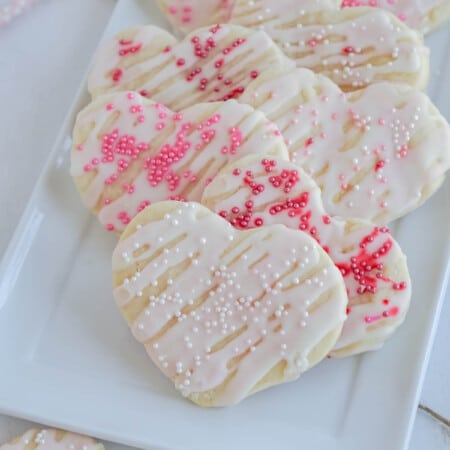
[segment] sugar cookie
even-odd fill
[[[198,30],[179,42],[165,31],[153,26],[134,27],[124,30],[112,39],[101,44],[95,57],[88,83],[89,92],[95,97],[106,92],[130,90],[138,91],[143,95],[165,104],[173,110],[179,110],[196,103],[217,100],[225,100],[239,97],[249,82],[257,77],[262,72],[272,67],[287,68],[295,66],[294,62],[287,58],[265,33],[231,25],[218,25]]]
[[[71,173],[87,207],[97,214],[101,223],[110,230],[121,231],[137,213],[150,204],[162,200],[186,200],[199,201],[204,189],[218,171],[228,163],[248,154],[257,153],[268,153],[288,159],[288,153],[280,132],[261,112],[255,111],[248,105],[240,104],[235,101],[198,104],[183,111],[174,113],[164,106],[132,92],[122,92],[99,97],[78,115],[73,135],[73,148],[71,154]]]
[[[143,344],[152,360],[183,394],[201,406],[222,406],[235,404],[250,394],[273,385],[295,379],[327,355],[340,333],[345,316],[346,294],[342,276],[331,260],[313,238],[304,233],[278,225],[239,232],[223,219],[198,203],[162,202],[144,209],[128,226],[113,254],[114,292],[116,300],[136,339]]]
[[[243,158],[224,169],[205,190],[202,203],[223,217],[238,229],[246,229],[268,225],[281,224],[293,229],[299,229],[308,233],[317,240],[341,271],[345,281],[348,298],[348,316],[341,336],[332,352],[331,356],[346,356],[379,348],[403,321],[409,308],[411,293],[411,285],[405,256],[387,228],[376,226],[369,222],[330,217],[323,207],[320,190],[314,181],[294,163],[258,155]]]
[[[231,16],[231,23],[266,31],[290,58],[296,61],[297,66],[307,68],[327,76],[347,91],[357,89],[378,81],[392,81],[403,82],[420,89],[425,88],[428,80],[429,70],[429,52],[420,34],[407,26],[387,11],[373,8],[323,8],[321,2],[309,2],[294,0],[237,0]],[[324,6],[329,5],[328,0]]]
[[[292,160],[302,166],[315,180],[321,189],[325,208],[330,214],[347,218],[355,217],[370,220],[378,224],[385,224],[408,213],[428,199],[442,183],[446,172],[450,167],[450,127],[426,95],[403,85],[391,83],[378,83],[353,93],[343,94],[336,85],[326,78],[305,69],[295,69],[283,74],[265,73],[249,85],[239,101],[248,103],[265,114],[268,118],[276,123],[286,140]]]
[[[236,2],[235,0],[206,0],[156,0],[160,9],[172,26],[175,31],[185,33],[190,32],[198,28],[219,23],[226,23],[230,20],[233,8]],[[295,6],[300,7],[305,11],[318,11],[329,8],[336,9],[340,6],[340,0],[297,0]],[[276,2],[273,0],[271,4]]]
[[[446,0],[344,0],[317,0],[313,1],[297,0],[295,5],[306,12],[314,8],[323,10],[329,8],[336,9],[340,4],[342,8],[351,7],[375,7],[384,9],[397,16],[400,21],[404,22],[409,26],[426,34],[440,25],[450,17],[450,2]],[[157,0],[158,5],[175,30],[185,33],[192,31],[197,28],[218,23],[224,23],[229,22],[235,0],[197,0]],[[276,0],[270,0],[270,6],[276,5]]]
[[[234,2],[233,0],[156,0],[156,2],[163,13],[176,31],[180,31],[183,33],[187,33],[199,28],[210,25],[214,25],[220,23],[227,23],[229,19]]]
[[[450,17],[450,1],[446,0],[356,0],[342,0],[342,7],[367,6],[382,8],[387,10],[393,13],[402,21],[411,27],[419,30],[425,34],[436,28],[444,22]]]

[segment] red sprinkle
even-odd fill
[[[305,143],[305,147],[307,147],[307,148],[314,144],[314,139],[315,138],[311,137],[307,139]]]
[[[385,165],[386,162],[383,160],[379,160],[375,165],[375,169],[374,167],[375,172],[377,172],[382,169]]]
[[[120,81],[123,75],[123,71],[119,68],[118,68],[113,71],[111,76],[113,81],[117,83],[118,82]]]
[[[342,53],[344,54],[348,54],[355,53],[355,51],[354,47],[350,46],[349,46],[342,48]]]

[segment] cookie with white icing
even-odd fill
[[[96,52],[88,81],[88,90],[93,97],[115,90],[139,90],[136,82],[129,86],[130,79],[143,78],[146,71],[142,64],[149,58],[157,58],[172,51],[172,47],[177,44],[177,39],[164,29],[150,25],[151,26],[134,26],[123,30],[112,38],[104,40],[99,46]],[[141,94],[145,95],[146,91],[142,90]]]
[[[88,82],[88,88],[93,97],[109,92],[129,90],[138,91],[143,95],[165,104],[176,111],[199,102],[226,100],[239,97],[249,82],[271,67],[287,68],[295,66],[294,62],[285,56],[274,42],[263,32],[247,29],[234,25],[216,25],[212,27],[197,30],[179,42],[164,30],[154,26],[136,26],[122,31],[113,38],[102,43],[97,51]]]
[[[71,154],[71,173],[81,194],[84,204],[94,212],[105,227],[110,230],[122,231],[134,216],[149,204],[164,200],[199,201],[204,189],[219,170],[229,163],[246,155],[256,153],[268,153],[288,159],[288,153],[279,129],[260,112],[245,104],[240,104],[235,101],[198,104],[179,112],[172,112],[162,104],[149,100],[134,92],[122,92],[99,97],[78,114],[73,134],[73,146]]]
[[[210,25],[229,22],[236,0],[208,0],[206,3],[205,0],[156,0],[160,9],[172,26],[174,30],[185,34],[199,28]],[[329,8],[336,9],[339,5],[339,0],[315,0],[301,3],[297,0],[297,5],[301,6],[309,10],[316,9],[314,10]]]
[[[73,433],[67,431],[52,429],[30,429],[21,436],[16,438],[10,442],[0,446],[0,450],[105,450],[103,445],[94,441],[92,438]]]
[[[399,20],[405,23],[410,27],[426,33],[436,28],[447,20],[450,15],[450,2],[446,0],[344,0],[326,0],[302,1],[296,0],[296,6],[301,7],[305,12],[318,7],[323,10],[329,8],[336,9],[339,5],[343,8],[350,7],[375,7],[384,9],[397,16]],[[189,32],[201,27],[218,23],[224,23],[229,22],[235,0],[197,0],[157,0],[158,5],[174,29],[183,33]],[[270,0],[270,6],[276,5],[276,0]]]
[[[342,275],[316,241],[307,234],[278,225],[239,232],[218,215],[197,203],[161,202],[147,208],[137,216],[124,232],[113,254],[114,296],[136,339],[143,344],[152,360],[183,395],[201,406],[222,406],[236,404],[248,395],[270,386],[295,379],[326,356],[338,338],[345,318],[346,296]]]
[[[450,2],[447,0],[360,0],[342,0],[342,7],[368,6],[386,9],[397,16],[401,20],[411,27],[419,30],[423,33],[427,33],[436,28],[450,18]]]
[[[328,3],[292,0],[237,0],[232,12],[231,23],[266,31],[285,53],[296,62],[298,67],[304,67],[327,76],[347,91],[357,89],[378,81],[392,81],[403,82],[420,89],[426,88],[429,72],[429,52],[420,34],[408,27],[388,11],[372,8],[330,8]]]
[[[220,23],[228,23],[232,8],[235,0],[156,0],[157,5],[175,30],[183,33],[187,33],[199,28],[210,25],[214,25]]]
[[[238,229],[244,230],[277,224],[281,224],[295,230],[299,229],[311,235],[324,249],[342,273],[348,296],[347,318],[340,338],[330,354],[334,356],[347,356],[379,348],[404,320],[409,307],[411,296],[411,284],[405,257],[400,247],[385,227],[379,227],[367,221],[347,220],[329,216],[323,206],[320,190],[312,178],[294,163],[270,157],[258,156],[246,157],[226,167],[205,190],[202,200],[203,204],[220,215]]]
[[[378,224],[385,224],[408,213],[422,204],[440,187],[450,166],[450,129],[448,123],[424,93],[399,84],[391,83],[377,83],[361,90],[345,94],[330,80],[305,69],[296,69],[279,75],[275,72],[263,74],[250,84],[239,101],[245,102],[262,111],[268,118],[276,123],[286,140],[292,161],[297,163],[310,174],[321,188],[325,208],[330,214],[347,218],[353,217],[370,220]]]

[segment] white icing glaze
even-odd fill
[[[342,0],[342,7],[355,6],[368,6],[382,8],[387,10],[394,14],[408,25],[425,33],[434,28],[448,18],[450,14],[450,2],[447,0]]]
[[[286,140],[292,160],[302,166],[315,180],[321,188],[325,208],[330,214],[347,218],[356,217],[383,224],[402,216],[423,203],[441,184],[450,165],[450,132],[448,124],[432,104],[425,94],[398,84],[378,83],[351,94],[344,94],[330,80],[304,69],[296,69],[284,74],[266,73],[249,85],[240,100],[258,108],[277,124]]]
[[[165,30],[154,26],[134,26],[124,30],[112,39],[107,39],[101,43],[94,57],[94,63],[88,81],[88,90],[94,97],[103,94],[109,90],[113,90],[116,85],[122,85],[124,77],[123,72],[128,73],[130,70],[134,76],[142,76],[146,70],[139,71],[140,61],[143,57],[150,58],[154,58],[158,61],[164,59],[163,52],[172,47],[177,43],[177,39]]]
[[[0,450],[23,450],[30,447],[31,444],[35,450],[104,450],[103,445],[96,443],[92,438],[61,430],[47,429],[40,430],[34,429],[29,430],[20,437],[9,443],[0,446]]]
[[[301,1],[297,0],[295,5],[305,11],[317,10],[336,9],[341,3],[341,7],[358,7],[362,6],[382,8],[394,14],[409,26],[426,33],[447,19],[450,14],[450,2],[446,0],[341,0],[327,0]],[[158,0],[157,2],[174,29],[186,33],[200,27],[217,23],[225,23],[229,21],[235,1],[229,0],[185,0]],[[277,6],[277,1],[270,1],[270,7]]]
[[[314,181],[301,169],[293,163],[269,157],[250,156],[240,160],[224,169],[205,190],[202,203],[223,217],[239,229],[246,229],[264,225],[282,224],[293,229],[301,229],[311,234],[322,246],[343,274],[348,296],[348,315],[341,336],[332,352],[331,356],[345,356],[379,348],[403,321],[409,308],[411,293],[411,285],[405,258],[399,246],[386,229],[378,227],[369,222],[351,220],[347,221],[334,217],[329,217],[323,207],[320,190]],[[255,190],[254,182],[264,188]]]
[[[226,23],[230,20],[233,8],[235,4],[235,0],[206,0],[157,0],[158,5],[175,30],[185,33],[190,32],[201,27],[218,23]],[[318,11],[329,8],[336,9],[340,4],[339,0],[317,0],[301,1],[297,0],[296,5],[306,11]],[[271,5],[272,7],[276,2],[272,0]],[[256,2],[252,2],[252,7]]]
[[[243,91],[247,84],[261,73],[273,66],[290,68],[296,64],[285,56],[265,33],[249,30],[233,25],[218,25],[213,27],[198,30],[178,43],[165,31],[153,26],[134,27],[123,31],[114,38],[101,44],[94,59],[93,69],[89,78],[89,91],[94,97],[106,92],[129,90],[139,91],[152,99],[163,103],[175,111],[200,102],[237,98]],[[119,53],[130,48],[140,49],[120,57]],[[156,40],[160,45],[154,46]]]
[[[196,29],[209,25],[213,25],[219,23],[228,23],[234,1],[235,0],[157,0],[158,5],[175,30],[187,33]]]
[[[275,125],[269,122],[263,114],[246,105],[231,101],[196,105],[178,113],[173,113],[161,104],[148,100],[136,93],[124,92],[100,97],[79,114],[74,131],[74,143],[71,155],[71,173],[77,181],[84,203],[98,214],[100,220],[108,229],[122,231],[132,218],[147,205],[162,200],[200,200],[203,190],[219,170],[228,163],[248,154],[259,153],[268,153],[288,159],[288,153],[283,139]]]
[[[266,31],[287,55],[296,61],[298,67],[310,68],[327,76],[346,90],[353,90],[381,80],[406,82],[420,89],[425,88],[428,79],[429,65],[429,52],[419,34],[406,26],[387,11],[371,8],[347,8],[340,10],[337,4],[334,9],[331,1],[315,2],[292,0],[237,0],[232,13],[231,22],[237,24]]]
[[[310,353],[327,335],[340,328],[345,317],[346,294],[340,273],[316,242],[306,234],[279,226],[241,232],[201,205],[194,203],[163,202],[148,208],[132,222],[114,251],[113,266],[115,285],[114,295],[137,340],[143,343],[155,364],[174,381],[177,388],[192,399],[203,393],[211,394],[211,407],[233,404],[243,399],[267,373],[281,361],[285,361],[283,377],[279,382],[295,379],[311,365]],[[323,348],[321,358],[330,348]]]

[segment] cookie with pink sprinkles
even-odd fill
[[[246,157],[228,166],[217,176],[204,192],[202,203],[228,221],[237,229],[244,230],[277,224],[307,233],[317,241],[331,258],[343,276],[348,297],[347,316],[341,336],[331,352],[330,356],[347,356],[380,348],[383,344],[403,322],[408,311],[411,297],[411,284],[405,256],[387,228],[378,226],[366,221],[351,219],[346,220],[328,215],[322,203],[321,192],[315,181],[294,163],[274,158],[257,155]]]
[[[93,97],[106,93],[128,90],[138,91],[142,95],[164,104],[174,110],[179,110],[200,102],[221,101],[239,97],[249,82],[271,67],[288,68],[295,66],[294,62],[285,56],[274,42],[263,32],[246,29],[235,25],[216,25],[195,31],[179,42],[166,31],[154,26],[135,26],[122,31],[113,38],[102,43],[98,48],[88,82],[88,89]]]
[[[228,23],[235,0],[155,0],[158,6],[170,23],[175,31],[179,31],[185,34],[202,27],[210,25],[214,25],[220,23]]]
[[[288,153],[280,132],[262,113],[236,101],[201,103],[181,111],[174,112],[162,104],[149,100],[134,92],[121,92],[100,97],[78,114],[73,134],[73,148],[71,154],[71,173],[81,194],[84,204],[96,214],[103,225],[109,230],[122,231],[134,216],[148,205],[164,200],[199,201],[205,187],[226,164],[246,155],[256,153],[267,153],[288,159]]]
[[[295,4],[304,11],[309,11],[313,8],[320,9],[335,9],[340,4],[341,8],[354,7],[374,7],[384,9],[390,12],[407,25],[424,33],[430,32],[449,19],[450,15],[450,2],[446,0],[429,0],[425,1],[417,0],[337,0],[304,1],[297,0]],[[183,33],[187,33],[201,27],[218,23],[225,23],[229,21],[235,4],[235,0],[197,0],[157,0],[158,5],[174,29]],[[277,6],[276,0],[270,0],[269,7]],[[248,1],[249,6],[254,6],[258,1]]]
[[[403,84],[389,83],[376,83],[364,89],[349,93],[343,93],[340,88],[327,78],[307,70],[298,68],[281,74],[274,71],[262,74],[248,86],[239,101],[247,103],[260,110],[271,120],[277,124],[284,137],[290,153],[290,159],[299,165],[314,179],[321,189],[325,209],[329,214],[349,218],[359,218],[372,221],[377,224],[385,224],[405,215],[421,205],[440,187],[450,166],[450,126],[426,95]]]
[[[316,240],[304,233],[278,225],[239,231],[218,215],[198,203],[161,202],[144,209],[128,226],[121,237],[112,258],[115,299],[135,338],[142,343],[151,359],[181,394],[200,406],[211,407],[234,405],[255,392],[279,384],[294,380],[323,359],[332,348],[341,331],[345,319],[346,293],[340,272]]]

